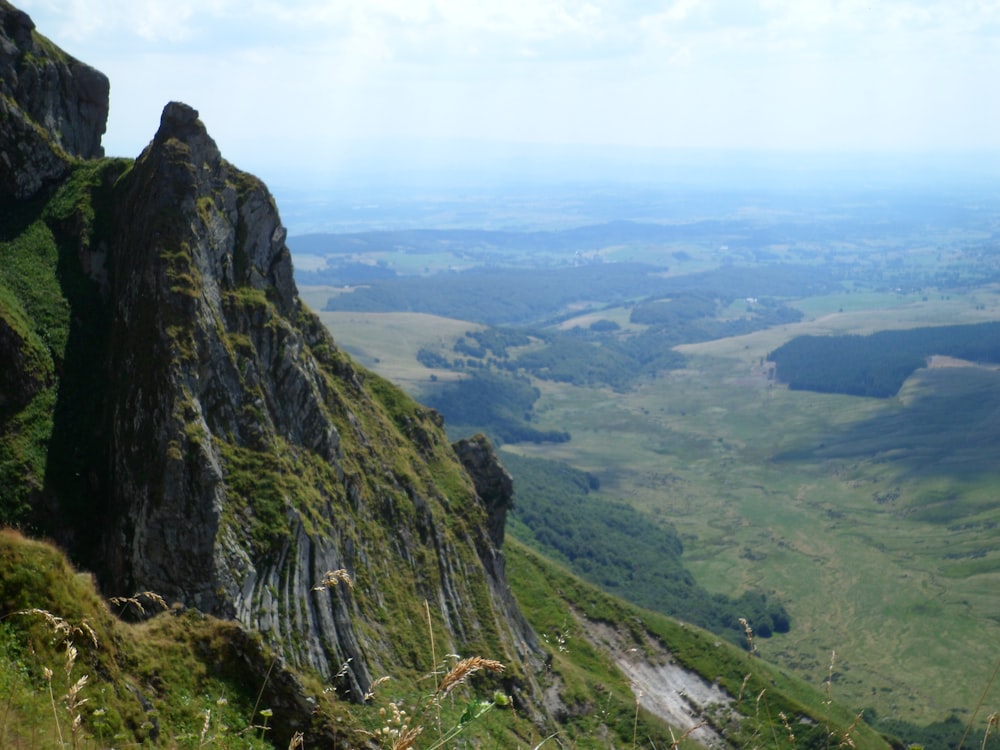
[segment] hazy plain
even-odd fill
[[[1000,434],[1000,391],[995,368],[937,359],[911,377],[895,398],[877,399],[789,390],[774,379],[765,359],[774,349],[798,334],[868,333],[879,330],[1000,320],[999,192],[980,181],[888,179],[848,190],[843,180],[800,187],[790,172],[780,183],[759,190],[748,183],[546,185],[522,193],[510,185],[454,195],[439,187],[359,208],[366,218],[340,207],[324,225],[321,200],[308,228],[347,232],[408,228],[557,230],[616,220],[687,226],[712,222],[716,231],[665,243],[618,243],[589,253],[603,262],[637,261],[668,266],[665,275],[684,276],[714,268],[806,264],[845,271],[835,290],[781,300],[804,313],[801,320],[738,336],[678,346],[687,363],[619,390],[532,379],[541,394],[532,418],[539,429],[569,431],[569,443],[504,445],[503,450],[564,461],[601,477],[601,491],[679,529],[685,542],[685,562],[708,590],[734,595],[751,586],[778,594],[793,616],[792,631],[759,644],[763,654],[818,685],[827,677],[835,650],[834,689],[843,700],[921,724],[972,709],[990,679],[1000,634],[1000,553],[995,543],[1000,507],[995,451]],[[428,368],[416,361],[421,348],[447,354],[467,331],[482,330],[482,324],[411,311],[325,312],[319,314],[341,344],[363,363],[421,396],[464,373]],[[400,275],[431,276],[477,260],[467,250],[420,255],[388,245],[359,262],[379,263]],[[630,306],[610,307],[590,299],[576,318],[567,310],[556,327],[566,330],[604,320],[617,322],[624,337],[641,328],[630,323]],[[502,258],[505,265],[528,268],[578,263],[562,254],[513,245]],[[351,287],[311,285],[305,271],[299,274],[303,298],[319,311],[331,296],[351,293]],[[314,270],[331,260],[311,253],[304,266]],[[736,300],[718,316],[739,316],[745,304]]]

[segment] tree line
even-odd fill
[[[769,354],[767,359],[776,364],[777,378],[793,389],[883,398],[895,396],[907,378],[926,364],[931,355],[942,355],[975,362],[1000,363],[1000,322],[978,324],[929,327],[879,332],[868,335],[806,336],[796,337]]]

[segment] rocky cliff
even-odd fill
[[[0,0],[0,138],[4,146],[0,154],[0,197],[28,198],[43,186],[57,182],[68,174],[70,157],[102,157],[101,141],[108,113],[109,81],[104,75],[64,53],[35,31],[31,19],[4,0]]]
[[[64,54],[35,32],[29,18],[0,0],[1,247],[10,262],[0,276],[0,431],[1,519],[55,537],[114,594],[151,590],[174,602],[238,622],[277,648],[289,664],[332,683],[339,693],[359,701],[379,675],[429,669],[428,617],[439,652],[480,653],[508,663],[512,692],[527,684],[538,645],[507,591],[501,546],[511,483],[488,443],[478,439],[460,446],[468,472],[445,437],[440,418],[386,382],[354,365],[297,295],[283,226],[273,199],[262,182],[225,161],[194,109],[178,102],[166,105],[157,134],[135,161],[99,159],[108,92],[107,79]],[[33,291],[32,274],[38,274],[48,293]]]

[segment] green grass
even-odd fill
[[[417,352],[422,348],[438,350],[450,357],[458,356],[451,352],[451,344],[466,332],[483,328],[477,324],[418,313],[386,313],[380,314],[337,312],[319,312],[319,317],[331,332],[338,343],[346,348],[359,363],[378,372],[384,377],[412,392],[427,382],[428,370],[416,361]],[[434,372],[441,381],[461,377],[456,373],[442,370]]]
[[[89,442],[103,378],[93,365],[102,345],[98,321],[103,314],[95,283],[82,271],[80,257],[98,240],[107,238],[107,219],[99,220],[94,210],[108,201],[107,185],[128,163],[120,159],[75,163],[72,174],[48,201],[23,202],[5,206],[0,216],[0,326],[8,329],[21,344],[20,369],[32,385],[16,384],[11,400],[0,408],[3,432],[0,442],[0,517],[8,524],[29,524],[28,503],[44,487],[51,491],[56,484],[74,498],[82,492],[79,478],[80,445]],[[71,395],[85,393],[84,406],[76,409],[64,408]],[[63,378],[58,386],[55,381],[57,373]]]
[[[410,623],[420,638],[426,669],[413,678],[401,670],[364,706],[340,701],[311,675],[300,673],[292,679],[259,638],[236,624],[178,608],[165,613],[148,597],[136,596],[151,619],[132,625],[113,616],[136,605],[107,603],[98,594],[90,576],[76,572],[53,546],[0,531],[0,745],[6,749],[145,747],[178,750],[217,748],[228,750],[286,749],[294,731],[306,731],[308,748],[335,732],[337,747],[369,746],[377,729],[400,726],[385,714],[391,700],[424,725],[420,747],[435,747],[440,737],[467,733],[492,746],[507,747],[542,738],[530,722],[491,704],[509,704],[498,678],[476,678],[444,695],[434,692],[456,661],[444,655],[449,644],[442,638],[439,664],[433,662],[426,622],[418,616]],[[307,696],[315,708],[311,717],[299,711],[293,724],[287,706]],[[65,696],[70,686],[85,676],[76,706],[69,706]],[[375,745],[390,748],[393,738],[382,736]],[[471,705],[474,720],[462,722]],[[71,726],[77,714],[81,719],[76,731]],[[67,643],[75,650],[70,658]]]
[[[588,328],[595,322],[603,320],[611,321],[619,325],[622,330],[639,332],[649,327],[645,325],[635,324],[630,321],[631,307],[614,307],[595,312],[591,312],[568,319],[559,324],[558,328],[562,330],[568,330],[575,327]]]
[[[185,750],[204,747],[248,750],[286,747],[292,731],[282,710],[282,699],[272,655],[252,633],[191,610],[159,611],[150,598],[139,595],[152,619],[132,625],[112,616],[135,604],[108,605],[100,598],[89,576],[75,572],[55,548],[5,531],[0,536],[0,743],[4,748],[69,747],[91,750],[111,746],[140,746]],[[601,593],[514,542],[508,553],[517,595],[542,638],[548,659],[543,670],[529,675],[505,672],[504,678],[557,690],[566,710],[558,726],[534,723],[530,711],[513,710],[498,676],[483,672],[446,695],[442,691],[446,673],[462,663],[443,653],[450,645],[438,636],[436,657],[425,616],[415,616],[408,625],[420,637],[422,669],[394,670],[365,705],[342,703],[307,674],[298,677],[315,704],[314,723],[336,728],[340,747],[371,743],[388,748],[406,726],[423,728],[418,747],[536,747],[548,736],[559,736],[559,745],[582,749],[643,744],[669,748],[676,733],[645,709],[637,710],[632,685],[615,664],[615,655],[595,634],[595,628],[617,628],[624,648],[632,644],[650,658],[664,658],[660,640],[671,645],[673,658],[719,680],[735,695],[747,673],[753,690],[767,689],[770,709],[824,724],[829,710],[817,695],[736,648],[718,643],[715,636],[644,612]],[[770,738],[772,721],[761,725],[746,704],[742,739]],[[885,747],[863,726],[852,733],[860,749]],[[836,707],[828,720],[842,731],[850,722],[850,712]],[[75,707],[64,697],[70,686],[85,676]],[[429,610],[434,629],[440,635],[440,614]],[[79,728],[72,730],[73,716],[80,715]],[[77,650],[67,659],[67,642]],[[680,748],[696,747],[691,741],[682,741]],[[397,603],[387,594],[386,606]]]
[[[552,669],[566,684],[568,695],[577,695],[581,704],[601,702],[619,712],[625,711],[631,687],[612,663],[607,652],[593,647],[594,629],[602,624],[618,628],[623,652],[632,647],[655,663],[664,656],[659,651],[665,644],[669,649],[669,658],[719,683],[733,698],[745,697],[735,707],[744,716],[742,732],[735,738],[737,746],[789,747],[776,715],[782,711],[796,723],[802,717],[816,730],[842,732],[853,722],[854,714],[824,692],[810,687],[781,670],[734,647],[707,632],[665,616],[649,613],[602,593],[513,540],[507,547],[508,565],[513,591],[535,629],[551,647]],[[662,746],[645,714],[640,713],[643,722],[635,736],[624,730],[618,740],[627,747],[634,739],[645,745]],[[852,735],[856,747],[885,747],[885,742],[866,726],[860,725]],[[750,696],[756,696],[764,689],[766,712],[761,714]],[[817,676],[822,679],[822,667],[817,668]],[[798,724],[801,735],[805,725]]]
[[[7,523],[22,523],[28,520],[30,502],[44,484],[47,447],[52,428],[52,413],[55,403],[53,384],[55,370],[63,364],[68,336],[70,309],[57,278],[59,252],[53,232],[41,217],[43,206],[33,204],[19,204],[3,214],[0,224],[0,327],[11,332],[4,335],[8,346],[20,346],[22,359],[19,368],[24,377],[18,377],[15,370],[10,394],[11,402],[0,407],[0,418],[4,427],[0,443],[0,519]]]
[[[68,326],[69,309],[61,290],[55,271],[58,260],[58,251],[54,237],[46,224],[39,220],[30,225],[26,230],[0,244],[0,256],[4,260],[0,274],[0,283],[16,296],[23,306],[24,314],[32,321],[36,334],[57,359],[61,358],[65,348]]]
[[[222,748],[266,748],[272,745],[258,740],[252,708],[260,685],[246,682],[247,671],[241,673],[240,658],[231,647],[236,641],[236,627],[192,612],[182,616],[166,614],[142,625],[127,625],[114,618],[107,604],[98,595],[90,577],[72,570],[62,555],[51,546],[23,538],[9,531],[0,533],[0,727],[0,744],[5,748],[66,747],[93,748],[134,744],[182,749],[206,746]],[[71,711],[66,698],[69,687],[86,675],[88,679],[77,696],[83,700]],[[77,714],[82,719],[78,733],[73,731],[71,722]],[[206,731],[205,710],[212,711],[212,720]],[[67,644],[77,651],[71,656]]]
[[[922,300],[923,294],[904,294],[892,292],[859,292],[857,293],[843,293],[810,297],[796,302],[795,307],[801,310],[809,317],[817,317],[837,313],[866,312],[877,309],[894,309],[917,303]]]
[[[300,297],[305,304],[314,311],[321,310],[326,304],[329,297],[339,293],[343,293],[343,289],[338,287],[300,285],[298,289]]]

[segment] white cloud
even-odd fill
[[[630,145],[848,148],[1000,146],[990,72],[1000,68],[1000,3],[966,0],[508,0],[44,0],[20,0],[42,30],[74,54],[108,73],[112,80],[112,109],[107,144],[113,153],[136,153],[152,134],[161,106],[176,97],[197,107],[228,156],[281,159],[278,149],[316,152],[368,138],[462,137],[514,141],[617,143]]]
[[[55,0],[42,0],[38,2],[21,2],[21,6],[31,15],[36,8],[58,19],[57,23],[43,30],[47,35],[55,35],[62,39],[77,41],[111,33],[121,33],[133,35],[145,41],[176,41],[188,38],[192,34],[191,22],[196,16],[211,12],[220,3],[214,2],[199,3],[188,0],[166,3],[159,0],[71,0],[62,3]]]

